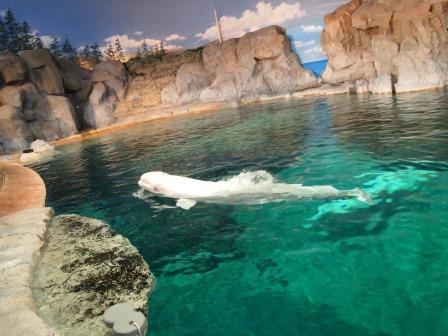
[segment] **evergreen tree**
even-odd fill
[[[150,56],[148,46],[145,40],[142,44],[141,50],[142,54],[142,57],[146,58]]]
[[[24,21],[21,26],[20,32],[19,43],[19,49],[22,50],[29,50],[33,49],[33,36],[31,32],[31,30],[27,21]]]
[[[62,54],[65,58],[76,61],[77,59],[77,52],[76,48],[74,48],[68,38],[65,38],[62,47]]]
[[[139,47],[136,52],[136,55],[135,56],[137,60],[141,60],[142,58],[142,51]]]
[[[20,25],[15,18],[13,13],[10,8],[6,12],[4,19],[5,28],[7,43],[7,49],[12,50],[10,51],[16,52],[20,51],[21,42],[20,39],[20,35],[21,29]]]
[[[156,57],[158,57],[160,52],[159,48],[160,47],[156,44],[152,50],[152,54]]]
[[[115,42],[115,53],[116,59],[120,61],[120,62],[124,62],[125,60],[125,59],[122,47],[119,39],[117,38]]]
[[[54,57],[61,57],[62,55],[62,53],[58,38],[55,36],[51,36],[51,42],[49,46],[49,48]]]
[[[85,45],[81,50],[80,55],[81,57],[86,59],[90,57],[90,47],[87,45]]]
[[[163,41],[161,39],[160,44],[159,50],[160,56],[164,56],[166,53],[165,49],[165,45]]]
[[[44,47],[44,45],[38,33],[36,33],[32,38],[32,48],[35,49],[43,49]]]
[[[6,31],[6,27],[2,16],[0,14],[0,50],[6,50],[7,48],[8,40]]]
[[[90,56],[92,60],[96,63],[100,63],[102,59],[103,56],[99,46],[97,42],[95,42],[90,48]]]
[[[106,51],[106,55],[105,56],[107,60],[115,60],[115,52],[112,46],[109,42],[108,47]]]

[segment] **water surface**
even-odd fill
[[[49,205],[59,213],[75,213],[105,220],[138,247],[157,279],[157,287],[150,299],[150,335],[170,336],[193,335],[311,335],[446,335],[448,331],[448,147],[448,94],[444,91],[396,96],[343,96],[271,103],[179,117],[149,123],[63,147],[61,154],[49,162],[34,166],[46,181]],[[198,204],[188,211],[173,207],[176,201],[154,196],[145,201],[134,197],[140,174],[155,170],[215,181],[248,170],[266,170],[280,182],[313,185],[329,184],[342,189],[361,187],[370,192],[376,204],[369,207],[355,201],[291,201],[261,205],[230,205]]]

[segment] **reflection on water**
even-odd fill
[[[62,148],[62,154],[36,168],[46,181],[49,204],[59,213],[77,213],[105,220],[137,246],[157,277],[157,288],[150,300],[150,335],[445,335],[448,331],[448,215],[446,190],[448,186],[448,95],[443,91],[396,96],[340,96],[247,106],[208,114],[194,114],[140,125]],[[230,205],[198,204],[187,212],[175,207],[175,200],[152,196],[144,200],[134,198],[140,174],[156,170],[203,179],[218,180],[248,170],[267,170],[280,182],[310,185],[330,184],[340,189],[363,188],[373,194],[375,205],[369,207],[353,201],[291,201],[261,205]]]

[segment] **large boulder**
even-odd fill
[[[83,68],[73,61],[61,58],[56,61],[60,69],[63,79],[65,92],[74,107],[76,116],[75,120],[77,125],[78,129],[84,128],[83,119],[84,110],[93,87],[93,84],[91,79],[92,75],[92,71],[88,69]]]
[[[74,120],[74,109],[68,98],[61,96],[55,96],[49,95],[45,97],[45,102],[38,98],[38,105],[36,105],[34,109],[25,110],[25,114],[35,138],[51,141],[79,133]]]
[[[25,99],[24,93],[21,87],[19,86],[6,86],[1,89],[0,90],[0,105],[8,105],[16,107],[20,109],[22,108],[24,101],[24,97]]]
[[[82,68],[75,62],[71,60],[61,58],[57,60],[57,64],[60,70],[63,79],[64,87],[66,93],[72,93],[80,91],[86,86],[90,92],[92,86],[91,81],[91,71],[87,69]]]
[[[322,34],[322,46],[329,59],[327,67],[323,75],[323,81],[333,84],[364,79],[370,82],[369,87],[376,87],[381,86],[389,91],[389,78],[392,77],[395,92],[400,92],[426,89],[444,86],[448,83],[448,33],[447,28],[448,2],[443,0],[426,1],[416,0],[373,0],[365,1],[353,0],[325,17],[325,28]]]
[[[64,95],[64,85],[62,77],[58,67],[57,67],[49,50],[45,49],[38,49],[36,50],[26,50],[19,52],[19,55],[27,66],[30,76],[31,81],[33,82],[39,91],[51,95]]]
[[[121,99],[125,96],[128,82],[128,75],[127,71],[125,67],[121,62],[117,61],[104,61],[94,66],[91,79],[95,83],[103,82],[110,89],[114,92],[118,99]]]
[[[0,73],[4,83],[8,85],[13,84],[20,84],[25,81],[27,76],[27,72],[24,64],[20,57],[8,50],[0,52]]]
[[[176,98],[175,91],[180,96],[175,103],[184,104],[198,101],[205,102],[216,102],[220,101],[233,102],[256,98],[265,95],[276,95],[290,93],[315,85],[318,81],[312,72],[303,69],[297,57],[291,50],[291,44],[283,28],[276,26],[272,26],[248,33],[239,39],[230,39],[222,43],[214,42],[206,46],[202,53],[202,62],[184,65],[177,72],[174,91],[172,84],[162,91],[162,102],[171,102]]]
[[[84,123],[88,129],[89,128],[96,129],[105,127],[110,125],[116,121],[113,114],[117,103],[117,99],[115,95],[104,83],[99,82],[94,84],[92,92],[90,95],[89,101],[84,111]]]
[[[213,76],[210,72],[206,71],[201,63],[193,63],[189,64],[185,64],[180,67],[177,73],[176,80],[176,85],[177,91],[180,97],[180,102],[185,104],[197,101],[203,89],[210,85],[213,79]]]
[[[33,139],[33,135],[24,118],[19,108],[12,106],[5,105],[5,106],[0,107],[0,153],[3,154],[22,149],[27,147]]]

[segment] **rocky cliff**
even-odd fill
[[[361,81],[358,86],[363,87],[370,92],[401,92],[441,87],[448,83],[448,1],[432,0],[353,0],[325,17],[325,28],[322,34],[322,46],[329,59],[327,67],[323,75],[323,80],[329,83],[335,84],[347,81]]]
[[[67,137],[85,129],[103,127],[114,123],[113,111],[118,102],[125,94],[128,84],[128,72],[120,62],[111,61],[100,63],[91,70],[82,68],[74,62],[63,59],[55,60],[47,49],[21,51],[18,55],[8,51],[0,52],[0,154],[28,147],[33,140],[38,139],[49,141]]]
[[[238,102],[266,96],[270,96],[291,93],[316,85],[317,79],[310,71],[303,69],[297,57],[291,50],[291,44],[283,28],[276,26],[272,26],[248,33],[241,38],[227,40],[222,43],[215,42],[205,46],[202,55],[202,59],[196,62],[182,65],[177,72],[175,80],[161,91],[161,97],[162,103],[170,105],[179,105],[195,103],[228,102]]]

